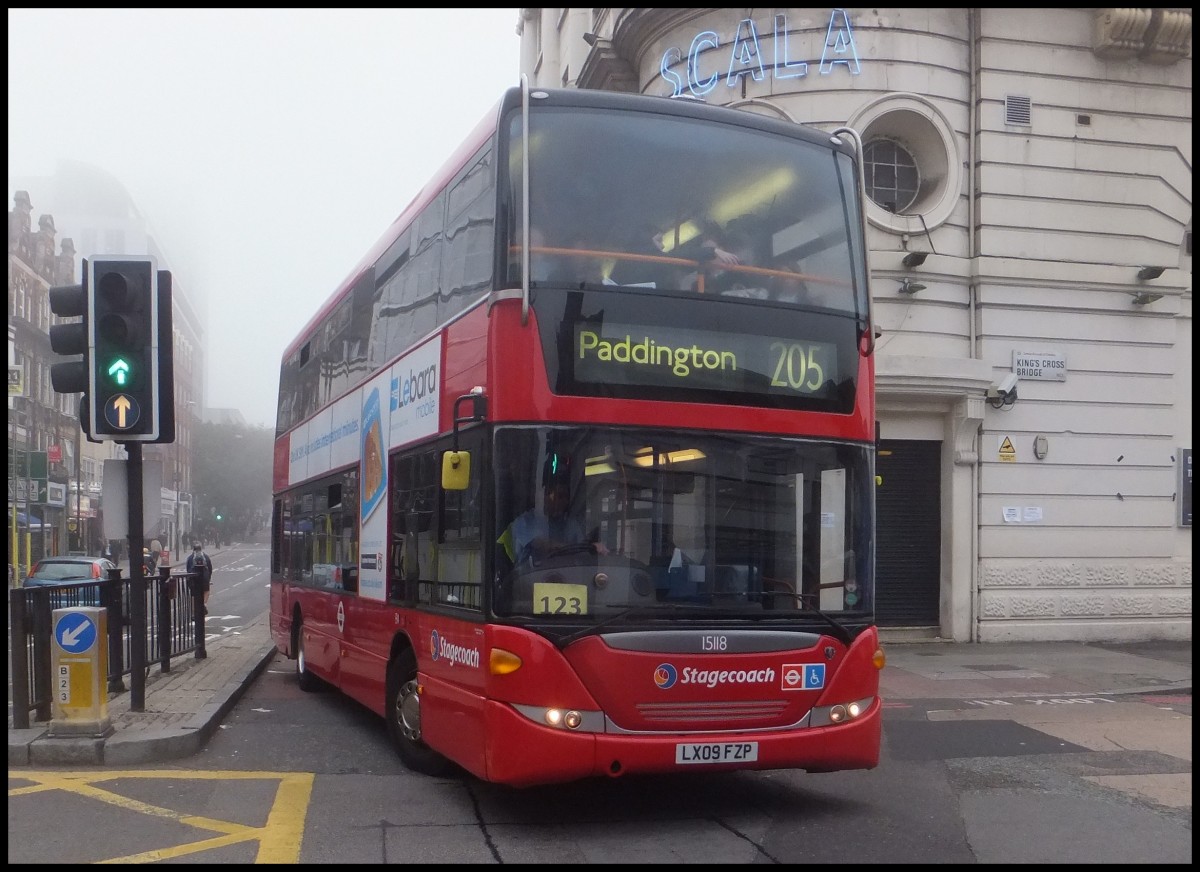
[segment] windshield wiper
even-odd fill
[[[806,601],[811,601],[815,599],[815,595],[809,594],[801,594],[797,598],[802,611],[811,612],[830,625],[834,631],[834,636],[847,645],[851,644],[853,637],[848,629],[831,616],[814,605],[806,605]]]
[[[556,639],[555,643],[558,648],[564,649],[574,642],[591,635],[597,634],[605,628],[622,622],[632,616],[651,618],[661,616],[665,613],[673,617],[682,614],[713,618],[730,617],[729,613],[715,614],[710,606],[673,603],[664,603],[656,606],[636,606],[623,609],[591,625]],[[801,611],[812,613],[828,624],[834,632],[831,634],[848,646],[853,642],[853,636],[849,630],[830,615],[813,605],[805,606],[802,601],[809,598],[805,595],[801,601]],[[733,616],[741,618],[750,617],[754,619],[771,620],[778,620],[780,616],[765,614],[742,613]]]
[[[586,636],[597,634],[601,629],[620,622],[634,614],[645,617],[652,617],[664,612],[668,612],[674,615],[683,612],[693,614],[708,615],[712,611],[704,606],[692,606],[666,603],[655,606],[637,606],[626,608],[595,623],[558,639],[555,644],[561,649]]]

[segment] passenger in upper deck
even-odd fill
[[[705,262],[705,292],[764,300],[768,297],[767,280],[763,274],[741,269],[738,267],[766,266],[768,260],[763,254],[758,240],[762,232],[751,216],[743,216],[732,221],[723,229],[713,223],[707,230],[704,245],[705,251],[712,251],[711,255]]]
[[[607,284],[652,287],[658,289],[678,289],[684,271],[666,261],[669,256],[663,250],[661,233],[656,233],[649,221],[644,220],[634,225],[631,231],[621,236],[611,247],[615,251],[633,255],[627,258],[617,258],[607,278]]]
[[[618,258],[606,283],[629,286],[635,285],[671,290],[680,290],[695,287],[696,264],[736,265],[739,261],[738,255],[721,244],[718,225],[710,224],[703,235],[666,251],[666,237],[669,232],[657,231],[649,221],[642,221],[628,234],[613,246],[614,250],[635,255],[626,259]]]
[[[598,255],[588,253],[601,247],[594,238],[590,238],[575,215],[566,210],[554,210],[549,196],[531,193],[530,216],[530,281],[534,283],[579,287],[585,284],[599,285],[602,280],[601,266],[602,260]],[[512,240],[516,248],[511,255],[510,275],[513,281],[519,281],[521,269],[522,218],[518,207],[512,219]]]

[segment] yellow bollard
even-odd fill
[[[81,607],[53,610],[52,669],[53,690],[52,715],[48,735],[53,737],[72,736],[106,737],[114,731],[108,712],[107,681],[108,665],[107,610],[103,608]]]

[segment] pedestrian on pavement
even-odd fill
[[[207,604],[211,590],[212,563],[210,558],[204,551],[201,543],[197,540],[193,545],[193,549],[186,562],[186,570],[190,577],[194,572],[201,585],[203,593],[204,614],[207,615]]]

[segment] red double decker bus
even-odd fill
[[[672,99],[586,90],[535,90],[512,87],[441,172],[410,204],[287,349],[282,362],[275,457],[270,610],[273,637],[306,689],[326,682],[383,716],[402,762],[419,773],[446,773],[454,763],[483,780],[520,786],[630,773],[781,768],[828,771],[877,766],[881,736],[880,649],[873,616],[874,462],[873,333],[865,251],[858,139],[851,129],[821,132],[743,111]]]

